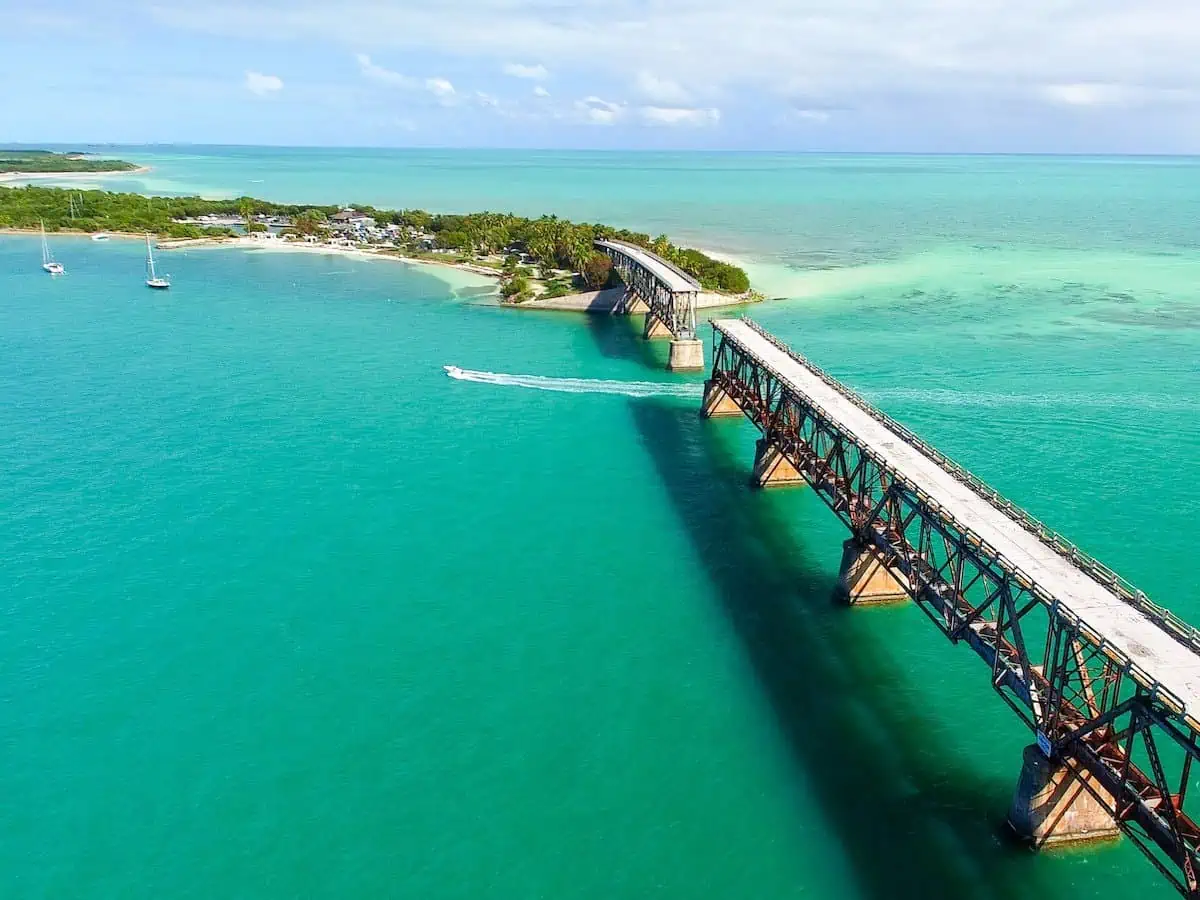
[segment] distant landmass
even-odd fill
[[[117,159],[98,158],[79,152],[62,153],[44,150],[28,150],[0,149],[0,173],[120,172],[133,170],[138,168],[134,163]]]

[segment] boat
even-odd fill
[[[146,247],[147,251],[146,266],[146,278],[145,283],[147,287],[154,289],[168,289],[170,286],[169,276],[160,276],[156,273],[151,243],[151,235],[146,232]]]
[[[90,240],[97,242],[104,242],[110,240],[110,235],[106,233],[100,232],[102,233],[97,233],[92,236]]]
[[[463,371],[460,367],[453,365],[444,365],[443,368],[447,375],[453,378],[458,378],[462,375]]]
[[[42,267],[44,271],[53,275],[63,274],[65,270],[63,266],[54,259],[49,247],[44,227],[44,221],[41,221],[41,228],[42,254],[43,260]]]

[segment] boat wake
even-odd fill
[[[695,384],[567,378],[487,372],[465,369],[447,364],[444,369],[449,377],[458,380],[486,384],[572,394],[611,394],[639,398],[662,396],[696,399],[702,395],[702,386]]]

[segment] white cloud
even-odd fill
[[[281,91],[284,86],[282,79],[277,76],[251,71],[245,71],[245,88],[258,96],[267,96]]]
[[[725,0],[617,0],[564,3],[556,0],[453,0],[445,5],[375,0],[210,0],[198,5],[149,0],[152,17],[171,26],[242,39],[249,33],[264,41],[315,43],[329,52],[365,48],[381,58],[394,53],[475,65],[480,72],[543,68],[606,97],[630,86],[639,105],[670,109],[731,105],[832,111],[840,126],[867,122],[878,136],[944,134],[967,122],[1001,136],[1013,124],[1036,136],[1054,125],[1053,106],[1092,109],[1119,122],[1170,103],[1182,108],[1162,113],[1163,135],[1200,119],[1200,4],[1192,0],[847,0],[762,0],[734,5]],[[810,101],[798,105],[783,86],[800,83]]]
[[[1070,83],[1047,85],[1041,89],[1041,95],[1047,100],[1055,104],[1075,107],[1134,107],[1188,102],[1197,99],[1194,91],[1175,88],[1150,88],[1129,85],[1097,83]]]
[[[672,126],[688,126],[692,127],[714,125],[720,121],[720,110],[715,108],[694,108],[645,106],[639,109],[638,114],[645,123],[653,125]]]
[[[596,96],[590,96],[575,102],[574,108],[578,117],[589,124],[602,125],[612,125],[625,115],[625,108],[622,104],[604,100]]]
[[[535,97],[544,98],[549,97],[550,93],[547,89],[540,85],[534,87],[532,92]]]
[[[427,90],[435,96],[442,99],[448,99],[456,96],[456,91],[452,83],[445,78],[437,77],[426,79],[424,84]]]
[[[376,64],[368,54],[358,52],[355,56],[361,73],[365,78],[384,84],[408,90],[416,90],[423,89],[431,94],[443,105],[453,104],[457,99],[457,91],[450,81],[441,77],[431,77],[424,80],[412,77]]]
[[[1127,90],[1120,86],[1101,84],[1077,83],[1073,84],[1060,84],[1046,86],[1043,90],[1044,95],[1052,102],[1070,106],[1096,106],[1109,105],[1124,102],[1127,97]]]
[[[517,78],[537,80],[542,80],[550,76],[548,71],[542,64],[531,65],[527,65],[515,63],[508,63],[503,66],[503,72],[508,75]]]
[[[676,82],[669,79],[660,78],[647,71],[638,72],[635,84],[636,88],[641,95],[653,103],[668,105],[684,105],[691,102],[691,94]]]
[[[375,64],[369,55],[359,52],[355,57],[360,69],[361,74],[368,79],[382,83],[409,89],[416,87],[418,83],[416,79],[404,75],[400,73]]]

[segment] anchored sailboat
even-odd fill
[[[63,266],[54,259],[49,247],[44,228],[44,221],[41,221],[41,228],[42,254],[43,261],[42,266],[43,270],[53,275],[63,274],[65,270]]]
[[[169,276],[159,276],[156,272],[151,243],[151,237],[149,233],[146,233],[146,248],[147,252],[146,265],[146,279],[145,284],[152,289],[168,289],[170,286]]]

